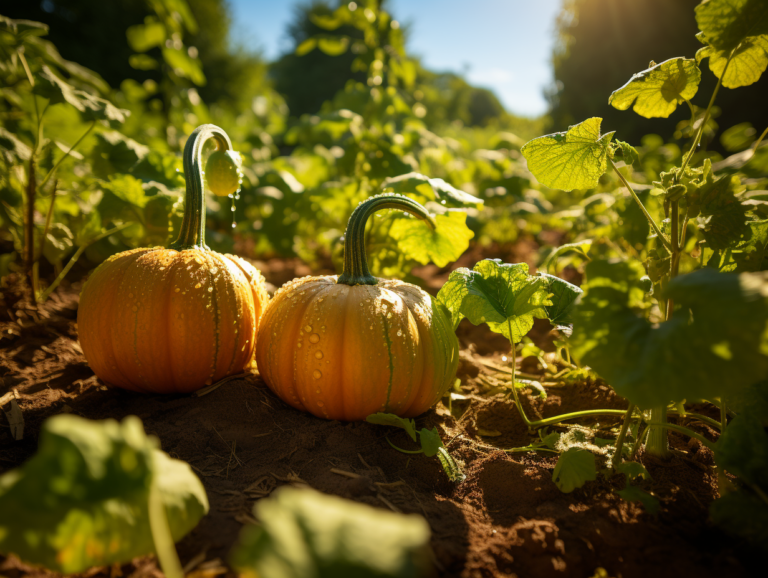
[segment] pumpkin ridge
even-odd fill
[[[138,341],[138,309],[134,314],[133,345],[134,362],[136,371],[143,384],[134,383],[138,388],[146,392],[155,393],[152,389],[147,387],[147,383],[146,378],[143,374],[142,367],[139,359],[137,343]],[[143,253],[125,268],[128,269],[135,266],[140,259],[149,253],[150,252]],[[123,283],[126,279],[130,281],[134,279],[134,275],[124,275],[123,281],[121,281],[121,289]]]
[[[218,364],[218,356],[221,344],[220,341],[220,318],[218,306],[218,291],[213,276],[208,265],[208,256],[206,253],[205,258],[206,270],[212,290],[211,293],[211,306],[214,323],[214,342],[215,344],[211,372],[209,376],[209,381],[212,383],[215,377]]]
[[[394,363],[392,356],[392,349],[391,351],[392,342],[388,332],[390,328],[383,311],[380,313],[384,327],[384,336],[387,348],[389,363],[389,374],[388,387],[386,397],[386,399],[383,410],[385,412],[389,412],[389,406],[393,381]]]
[[[179,253],[173,256],[173,260],[168,269],[168,276],[169,282],[167,283],[165,303],[164,311],[168,313],[171,309],[170,304],[174,291],[174,285],[172,282],[175,271],[174,270],[179,262]],[[172,358],[169,356],[168,361],[167,361],[170,367],[170,372],[171,386],[174,392],[178,392],[178,388],[175,369]],[[173,332],[170,326],[172,322],[170,315],[166,313],[164,328],[165,330],[165,339],[169,341]]]
[[[227,292],[227,298],[229,298],[229,289],[231,288],[234,299],[236,311],[236,319],[240,319],[243,316],[245,307],[239,292],[238,292],[233,278],[235,273],[229,269],[224,261],[225,257],[212,253],[214,260],[219,261],[217,268],[222,276]],[[225,373],[229,375],[240,352],[237,347],[239,343],[240,328],[240,324],[235,324],[234,335],[234,339],[235,347],[232,348],[233,352],[232,357]]]
[[[305,325],[312,325],[311,317],[306,323],[304,319],[314,302],[333,285],[324,286],[318,283],[317,288],[305,301],[300,304],[304,307],[297,316],[300,320],[297,326],[298,330],[298,335],[293,335],[294,342],[298,341]],[[298,347],[293,347],[293,373],[291,382],[293,391],[300,404],[306,409],[307,405],[305,397],[301,395],[301,390],[298,377]]]

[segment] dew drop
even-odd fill
[[[313,378],[315,379],[319,379],[322,377],[322,373],[318,370],[314,370],[313,373]]]
[[[323,353],[323,352],[318,350],[318,351],[314,352],[316,353],[314,354],[316,359],[322,359],[324,354]]]
[[[134,296],[134,294],[133,293],[129,293],[129,298],[133,298]]]
[[[178,287],[176,287],[175,290],[175,292],[178,292],[176,293],[180,292],[180,288]]]
[[[199,289],[201,286],[200,282],[199,284],[198,282],[195,286],[196,289]]]
[[[324,407],[324,403],[322,401],[318,401],[317,404],[320,407]]]
[[[399,337],[402,336],[402,330],[398,330],[397,332],[397,336]]]
[[[392,317],[392,314],[390,313],[388,313],[387,316],[388,319]]]
[[[305,332],[310,333],[312,331],[312,327],[311,325],[307,325],[304,327],[304,331],[307,331]]]
[[[317,333],[314,333],[309,337],[309,341],[314,344],[314,343],[318,343],[320,339],[320,337]]]

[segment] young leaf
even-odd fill
[[[438,202],[449,208],[479,208],[483,205],[484,200],[469,194],[452,186],[441,179],[432,179],[420,173],[412,172],[395,177],[387,178],[382,185],[382,192],[392,192],[411,195],[415,193],[422,198],[415,199],[423,204],[432,201]]]
[[[571,311],[576,300],[584,291],[580,288],[558,277],[544,273],[538,274],[547,280],[548,285],[549,297],[552,305],[546,307],[546,311],[547,317],[552,325],[559,327],[565,327],[572,323],[570,316]]]
[[[415,422],[411,419],[402,418],[394,414],[379,412],[366,417],[366,421],[373,424],[390,426],[394,427],[398,427],[406,431],[413,441],[417,441],[416,435]]]
[[[620,110],[627,110],[634,102],[633,111],[646,118],[668,118],[684,100],[690,100],[696,94],[701,78],[701,72],[697,65],[695,60],[679,57],[662,62],[634,75],[625,85],[613,92],[609,98],[609,104]]]
[[[438,452],[439,448],[443,447],[443,443],[437,431],[436,427],[433,427],[431,431],[423,427],[419,432],[420,443],[425,455],[428,457],[434,457]]]
[[[643,408],[658,406],[674,400],[724,397],[768,375],[768,348],[764,337],[768,324],[768,273],[722,274],[708,268],[678,277],[670,282],[663,298],[674,300],[677,308],[669,321],[654,325],[636,313],[630,303],[631,296],[628,285],[610,282],[610,269],[620,273],[620,264],[607,267],[598,260],[587,265],[588,286],[574,313],[574,332],[571,338],[572,353],[608,381],[618,393]]]
[[[695,8],[697,22],[701,32],[697,37],[708,46],[700,49],[696,55],[697,62],[709,57],[710,69],[718,78],[722,78],[723,87],[734,88],[748,85],[757,81],[768,66],[768,4],[763,0],[705,0]],[[726,72],[726,64],[732,51],[733,55]]]
[[[474,237],[474,233],[466,226],[466,213],[459,211],[450,211],[443,214],[435,214],[436,229],[432,229],[426,224],[416,219],[408,217],[396,218],[390,230],[390,236],[398,241],[398,248],[405,256],[422,264],[434,262],[438,267],[442,267],[459,258],[469,246],[469,240]]]
[[[611,144],[611,150],[614,156],[622,159],[626,165],[631,166],[638,160],[638,152],[634,147],[623,141],[618,140]]]
[[[330,578],[360,576],[375,576],[381,578],[417,578],[426,574],[431,565],[429,545],[430,527],[421,516],[397,514],[310,490],[285,487],[277,490],[271,497],[258,501],[254,507],[254,514],[261,524],[244,528],[239,541],[232,554],[232,565],[242,573],[254,576],[290,578]]]
[[[539,181],[547,187],[569,191],[575,189],[587,189],[596,187],[599,179],[606,171],[609,146],[614,133],[600,134],[601,118],[593,117],[569,128],[567,132],[556,133],[531,140],[522,147],[521,152],[527,161],[529,169]]]
[[[595,463],[595,456],[590,452],[586,450],[578,448],[571,448],[561,454],[556,465],[552,475],[553,481],[562,492],[569,493],[578,488],[582,487],[587,481],[596,480],[597,474]]]
[[[151,484],[159,491],[173,539],[178,540],[193,528],[208,509],[207,497],[202,485],[186,463],[172,459],[158,449],[156,440],[146,437],[139,418],[129,416],[121,424],[112,420],[94,422],[70,415],[58,415],[43,423],[38,452],[21,467],[0,477],[0,552],[16,554],[25,561],[65,573],[81,572],[91,567],[108,565],[155,552],[149,518],[148,503]]]
[[[553,304],[547,297],[547,281],[543,278],[528,275],[528,264],[504,264],[499,260],[486,259],[477,263],[472,271],[464,268],[455,270],[451,275],[448,282],[438,295],[438,299],[451,311],[455,322],[458,315],[465,316],[476,326],[486,322],[492,331],[502,334],[513,343],[519,343],[532,327],[534,317],[543,319],[547,316],[546,307]],[[460,296],[461,304],[457,303]]]
[[[637,501],[641,503],[647,512],[653,515],[659,514],[660,506],[659,500],[656,497],[636,486],[627,485],[627,487],[623,490],[617,490],[616,494],[626,501]]]
[[[641,464],[637,462],[624,462],[616,466],[616,470],[621,473],[625,474],[627,481],[630,481],[637,477],[641,477],[646,480],[649,480],[651,476],[645,467]]]

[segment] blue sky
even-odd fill
[[[408,51],[421,58],[426,67],[434,70],[464,73],[473,84],[492,89],[509,111],[519,115],[538,116],[547,110],[542,91],[552,80],[550,61],[554,35],[554,22],[562,0],[414,0],[390,0],[390,9],[395,18],[410,28]],[[287,27],[293,16],[298,0],[230,0],[233,12],[235,39],[248,48],[258,50],[269,60],[291,49]]]

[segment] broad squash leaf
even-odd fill
[[[149,520],[148,503],[150,487],[154,486],[161,496],[173,539],[177,541],[193,528],[208,509],[207,497],[202,485],[186,463],[172,459],[157,449],[157,441],[146,436],[139,418],[130,416],[121,423],[110,420],[95,422],[70,415],[59,415],[46,421],[42,427],[38,451],[25,465],[0,477],[0,552],[15,554],[25,561],[65,573],[81,572],[91,567],[123,562],[155,551]]]
[[[436,228],[432,229],[425,223],[410,217],[404,217],[398,218],[394,221],[390,230],[390,236],[397,241],[399,250],[408,258],[423,264],[434,262],[438,267],[442,267],[459,258],[469,246],[469,240],[474,237],[474,233],[466,226],[466,213],[459,211],[449,211],[443,214],[435,215]]]
[[[402,515],[309,490],[310,489],[280,488],[269,498],[258,501],[254,507],[254,513],[261,525],[245,528],[232,555],[232,563],[239,571],[258,576],[288,578],[349,578],[359,576],[378,578],[417,578],[427,574],[431,565],[429,546],[430,527],[422,517],[415,515]]]
[[[553,481],[562,492],[569,493],[582,486],[588,481],[596,480],[597,474],[595,460],[595,456],[589,451],[578,448],[571,448],[560,455],[552,475]]]
[[[553,304],[545,308],[547,317],[552,325],[559,327],[569,326],[572,322],[570,314],[576,299],[584,292],[580,288],[558,277],[540,272],[540,276],[546,279],[548,284],[548,290],[550,294],[549,299]]]
[[[600,135],[601,118],[593,117],[569,128],[567,132],[556,133],[531,140],[522,147],[521,152],[527,161],[529,169],[539,181],[546,186],[567,191],[575,189],[587,189],[597,187],[599,177],[606,171],[610,145],[614,132]]]
[[[742,241],[733,252],[732,255],[737,264],[736,272],[753,272],[765,270],[768,266],[768,220],[748,222],[749,230],[744,236]]]
[[[695,8],[696,18],[701,33],[697,37],[707,45],[696,54],[697,62],[709,57],[711,70],[722,82],[725,87],[734,88],[748,85],[757,81],[768,66],[768,4],[763,0],[705,0]],[[732,60],[725,71],[727,59],[735,48]]]
[[[532,327],[534,318],[547,319],[546,307],[554,305],[548,298],[548,281],[543,277],[529,276],[527,263],[505,264],[498,260],[485,259],[477,263],[472,271],[462,268],[453,271],[437,298],[451,313],[455,326],[465,315],[475,326],[486,322],[492,331],[502,334],[513,343],[519,343]]]
[[[656,325],[639,315],[631,305],[631,294],[626,284],[612,282],[610,277],[622,275],[621,265],[594,261],[585,268],[589,281],[586,291],[574,312],[574,329],[571,352],[610,383],[618,393],[644,409],[684,399],[709,399],[728,396],[764,377],[768,372],[768,298],[768,273],[746,273],[739,275],[719,273],[711,269],[704,269],[671,280],[663,297],[672,300],[678,306],[670,320]]]
[[[654,65],[647,69],[634,75],[625,85],[613,92],[609,98],[609,104],[620,110],[627,110],[634,102],[633,111],[646,118],[666,118],[676,110],[677,106],[685,100],[690,100],[696,94],[701,77],[701,73],[694,59],[674,58],[660,64]]]
[[[687,196],[689,217],[698,217],[698,225],[710,247],[716,250],[734,247],[748,231],[747,209],[735,195],[742,187],[739,177],[734,175],[725,175],[715,180],[710,173],[702,186]]]

